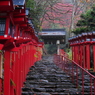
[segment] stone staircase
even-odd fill
[[[59,68],[53,63],[53,58],[51,56],[47,56],[42,59],[44,60],[35,63],[35,66],[32,66],[30,69],[29,73],[27,74],[26,81],[24,84],[24,87],[22,89],[22,95],[82,95],[81,92],[81,90],[76,88],[77,87],[73,84],[72,83],[69,76]]]

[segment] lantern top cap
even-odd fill
[[[25,2],[25,0],[13,0],[13,4],[15,5],[24,6]]]
[[[29,9],[27,7],[26,10],[25,9],[26,12],[27,17],[29,14]]]
[[[86,33],[82,33],[82,36],[86,36],[88,34]]]
[[[95,31],[91,31],[93,32],[91,33],[95,35]]]
[[[77,34],[76,38],[80,37],[78,36]]]
[[[89,32],[86,34],[91,35],[92,35],[92,32]]]
[[[81,37],[83,35],[79,34],[78,37]]]
[[[72,40],[72,38],[67,39],[70,40]]]
[[[33,24],[31,20],[28,20],[28,24],[33,28],[34,28]]]
[[[78,36],[74,36],[74,39],[78,38],[76,37]]]
[[[29,10],[25,10],[26,15],[28,16],[29,14]]]

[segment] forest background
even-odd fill
[[[70,37],[76,34],[76,35],[82,32],[82,31],[85,32],[88,31],[84,29],[88,27],[87,25],[83,25],[87,22],[84,22],[88,17],[88,13],[91,13],[89,12],[86,13],[87,9],[88,10],[94,11],[94,7],[93,9],[91,9],[94,5],[95,4],[95,0],[28,0],[26,5],[29,9],[30,7],[30,19],[31,19],[33,24],[35,28],[35,32],[38,34],[42,29],[65,29],[67,31],[68,37]],[[52,54],[56,52],[56,45],[46,45],[46,46],[48,53]],[[60,48],[64,49],[65,47],[65,45],[61,45]],[[83,23],[84,24],[80,24],[82,21]],[[90,31],[89,28],[88,30]],[[51,49],[52,47],[52,51]],[[86,31],[83,31],[84,30]]]

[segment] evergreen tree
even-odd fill
[[[85,13],[86,14],[81,14],[80,18],[81,16],[81,18],[76,25],[79,27],[74,30],[72,32],[76,34],[77,36],[77,34],[81,34],[82,32],[86,32],[95,31],[95,7],[92,7],[92,8]]]

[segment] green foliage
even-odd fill
[[[81,14],[80,18],[81,16],[81,18],[77,23],[76,25],[79,27],[74,30],[72,32],[77,35],[77,34],[81,34],[82,32],[86,32],[95,31],[95,11],[94,7],[92,8],[85,13],[86,14]]]
[[[72,52],[70,50],[67,54],[69,55],[69,59],[73,60],[72,59]]]
[[[34,26],[37,32],[38,30],[39,32],[40,26],[40,19],[43,11],[43,7],[39,5],[36,5],[36,2],[33,0],[28,0],[26,4],[26,7],[30,8],[30,18],[32,18],[32,21]]]
[[[60,1],[61,2],[60,0],[27,0],[26,4],[26,8],[27,7],[31,9],[30,12],[30,18],[32,18],[32,22],[35,28],[36,32],[40,32],[42,28],[42,27],[44,24],[44,22],[52,23],[54,23],[50,25],[52,29],[53,28],[59,27],[58,28],[60,27],[63,28],[63,23],[61,26],[61,23],[59,24],[60,23],[56,24],[55,23],[55,19],[58,23],[59,20],[59,23],[61,18],[59,17],[61,16],[57,17],[56,17],[52,14],[57,13],[61,13],[64,11],[60,9],[53,6],[56,5],[58,2],[58,6]],[[46,26],[48,27],[47,24]]]
[[[81,27],[79,28],[77,28],[74,30],[72,32],[77,35],[78,34],[79,34],[83,32],[87,32],[87,28]]]
[[[71,49],[67,48],[66,51],[67,55],[68,53],[69,59],[73,60],[72,59],[72,53]]]
[[[34,0],[29,0],[26,2],[26,6],[31,8],[33,10],[35,8],[35,4],[36,4]]]

